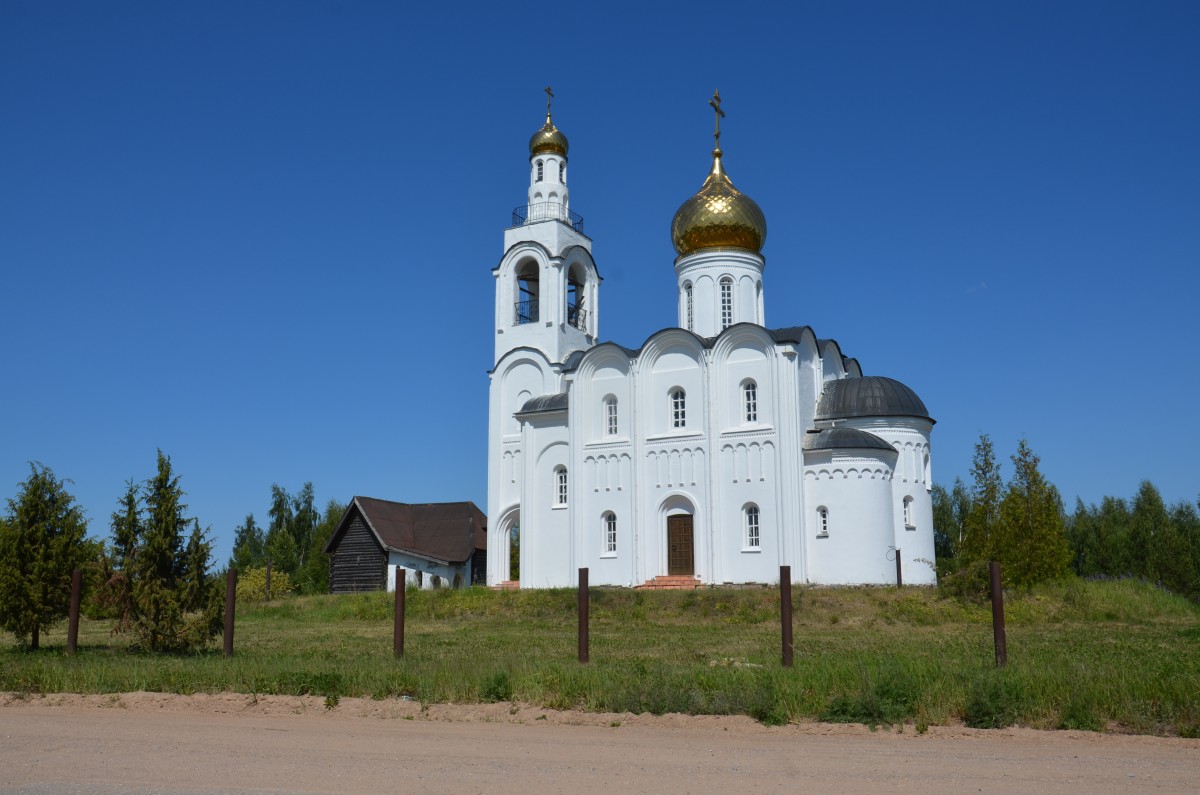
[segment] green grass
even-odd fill
[[[575,593],[569,590],[500,592],[478,589],[408,593],[406,657],[391,657],[391,594],[291,598],[266,604],[239,604],[235,657],[225,660],[219,646],[192,657],[132,654],[105,622],[82,621],[78,657],[64,656],[65,626],[57,629],[34,654],[0,640],[0,691],[103,693],[134,691],[314,694],[335,705],[339,696],[412,697],[426,703],[517,700],[547,707],[620,712],[748,714],[770,725],[800,719],[926,726],[961,721],[980,728],[1011,725],[1195,736],[1200,734],[1200,608],[1142,583],[1071,581],[1012,596],[1007,603],[1009,666],[995,670],[989,606],[940,598],[935,590],[917,588],[795,589],[795,668],[781,668],[777,589],[663,592],[593,589],[590,665],[575,660]]]

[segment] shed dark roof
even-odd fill
[[[862,449],[876,449],[896,452],[894,448],[885,440],[873,434],[857,429],[846,427],[819,430],[806,433],[803,442],[803,450]]]
[[[918,396],[906,385],[893,379],[879,376],[863,376],[865,377],[839,379],[827,382],[817,406],[816,420],[828,420],[861,417],[907,416],[931,419],[925,406]]]
[[[359,512],[384,549],[412,553],[446,563],[458,563],[468,560],[476,549],[487,549],[486,516],[471,502],[408,504],[366,497],[355,496],[325,547],[326,554],[334,551],[356,513]]]
[[[518,414],[525,414],[566,410],[568,406],[568,393],[564,392],[530,398],[522,407]]]

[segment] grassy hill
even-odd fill
[[[1008,668],[995,670],[989,606],[938,597],[937,590],[920,588],[795,588],[795,667],[781,668],[777,589],[658,592],[593,589],[590,665],[575,661],[575,594],[571,590],[500,592],[478,589],[408,593],[406,656],[398,661],[391,656],[391,602],[390,594],[306,597],[238,605],[235,657],[226,661],[217,648],[195,656],[164,656],[135,653],[110,634],[108,622],[82,621],[79,657],[64,657],[65,625],[49,637],[42,652],[28,653],[0,640],[0,690],[31,692],[220,691],[413,698],[427,703],[517,700],[546,707],[621,712],[746,713],[770,724],[802,719],[924,726],[962,721],[974,726],[1024,726],[1200,736],[1200,607],[1142,583],[1071,581],[1008,597]]]

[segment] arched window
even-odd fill
[[[733,324],[733,282],[731,278],[727,276],[721,279],[720,284],[720,294],[721,330],[724,330]]]
[[[559,179],[560,183],[565,183],[565,162],[559,162]]]
[[[910,530],[915,529],[915,525],[913,521],[912,506],[913,498],[910,496],[906,496],[903,500],[903,518],[906,529]]]
[[[603,517],[604,545],[604,552],[607,554],[615,554],[617,551],[617,521],[615,515],[611,512],[606,512]]]
[[[685,315],[686,329],[690,331],[694,329],[694,314],[693,291],[693,286],[691,282],[685,282],[684,287],[685,309]]]
[[[744,421],[747,423],[754,423],[758,421],[757,388],[756,382],[749,380],[743,384],[742,393],[743,391]]]
[[[829,512],[826,507],[822,506],[817,509],[817,538],[824,538],[829,536]]]
[[[543,161],[540,160],[536,162],[536,181],[539,182],[543,181],[544,175],[544,166]]]
[[[744,510],[745,540],[745,546],[748,548],[760,548],[760,513],[759,509],[756,505],[750,504]]]
[[[605,422],[606,434],[609,436],[616,436],[619,430],[618,419],[617,400],[614,396],[610,395],[604,399]]]
[[[555,505],[564,507],[567,503],[568,488],[567,470],[564,466],[555,467]]]
[[[672,428],[686,428],[686,392],[681,388],[677,388],[670,393]]]

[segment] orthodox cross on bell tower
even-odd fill
[[[709,104],[713,107],[715,114],[715,129],[714,133],[715,143],[714,155],[719,157],[721,153],[719,142],[720,136],[720,120],[727,115],[720,106],[721,100],[719,89],[714,91],[713,98],[709,100]]]
[[[547,95],[547,120],[549,121],[551,117],[551,102],[554,95],[550,86],[548,85],[543,89]]]

